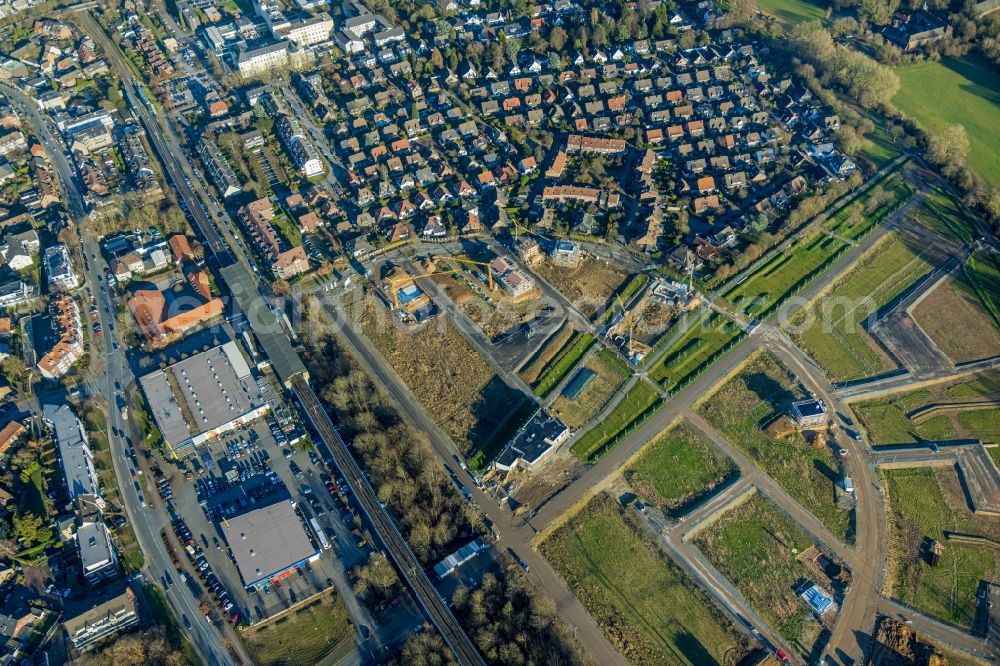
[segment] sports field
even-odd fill
[[[636,461],[625,470],[625,478],[644,500],[670,513],[679,513],[712,493],[729,480],[735,478],[738,469],[733,462],[714,448],[705,435],[684,420],[663,432],[647,447]]]
[[[791,403],[804,397],[804,390],[792,374],[770,353],[761,352],[748,359],[737,374],[704,399],[697,409],[702,416],[818,519],[838,538],[849,544],[854,541],[854,512],[839,508],[835,502],[835,485],[840,479],[839,465],[828,446],[810,446],[799,431],[793,428],[782,416],[788,413]]]
[[[971,54],[961,58],[944,58],[939,62],[928,61],[896,68],[902,86],[893,99],[893,104],[931,133],[942,131],[950,125],[962,124],[965,128],[971,144],[966,164],[992,186],[1000,185],[1000,152],[995,149],[1000,142],[1000,76],[979,56]]]
[[[773,16],[786,23],[796,23],[808,21],[823,21],[826,16],[826,4],[819,0],[759,0],[755,3],[762,11]]]
[[[552,534],[541,546],[540,550],[623,656],[632,664],[711,666],[738,662],[748,649],[742,635],[690,580],[654,546],[644,534],[636,516],[623,509],[609,496],[602,494],[595,498],[572,520]]]
[[[890,582],[892,595],[929,613],[961,627],[971,627],[976,605],[975,595],[981,580],[994,580],[1000,569],[996,554],[990,549],[957,544],[945,540],[943,532],[947,530],[968,534],[996,537],[1000,533],[994,521],[978,518],[967,511],[954,467],[941,468],[889,469],[881,471],[887,490],[890,524]],[[931,567],[927,560],[929,544],[935,539],[946,546],[937,567]]]
[[[862,327],[862,323],[896,298],[931,269],[931,265],[922,255],[923,247],[910,236],[894,233],[885,237],[862,257],[826,291],[793,317],[788,326],[797,342],[820,366],[827,370],[832,381],[846,381],[871,376],[893,368],[893,364]]]

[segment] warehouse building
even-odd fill
[[[312,561],[320,557],[320,551],[310,540],[291,503],[286,500],[275,503],[229,519],[220,525],[224,537],[233,554],[242,581],[247,589],[259,588],[285,576],[307,561]]]
[[[139,381],[157,424],[169,448],[177,455],[185,455],[195,446],[242,425],[266,413],[269,407],[251,372],[248,364],[235,342],[231,341],[141,377]]]

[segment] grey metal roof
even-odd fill
[[[167,367],[150,373],[139,380],[157,423],[168,443],[179,446],[191,437],[216,429],[265,405],[264,397],[236,343],[230,341]]]
[[[290,502],[282,501],[229,519],[220,525],[225,539],[232,551],[243,583],[248,587],[277,574],[313,556],[318,552],[309,539]]]
[[[271,362],[272,367],[282,382],[287,386],[294,375],[303,373],[308,379],[308,373],[298,354],[292,346],[277,317],[257,291],[249,272],[240,264],[236,263],[221,269],[222,277],[235,298],[236,305],[246,318],[264,353]]]

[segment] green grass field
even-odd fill
[[[864,144],[858,156],[871,162],[876,169],[880,169],[897,157],[901,154],[894,139],[887,129],[887,121],[881,117],[871,117],[876,129],[866,135]]]
[[[625,478],[644,500],[670,513],[679,513],[712,493],[723,484],[737,475],[738,469],[731,460],[717,451],[703,434],[687,422],[680,422],[662,433],[646,448],[638,459],[625,472]]]
[[[346,606],[338,596],[332,594],[303,608],[259,627],[250,628],[242,633],[245,643],[255,663],[264,666],[313,666],[342,648],[350,648],[354,630],[348,617]]]
[[[715,312],[706,312],[694,319],[687,332],[665,351],[662,357],[649,371],[649,376],[667,391],[672,391],[699,370],[714,356],[739,337],[741,331],[734,323],[722,315]]]
[[[629,427],[636,423],[640,417],[657,406],[661,401],[659,394],[644,381],[640,380],[625,394],[621,400],[607,416],[572,445],[571,449],[576,455],[585,460],[590,460],[604,453],[625,435]]]
[[[644,536],[634,514],[624,512],[609,496],[601,494],[568,523],[553,533],[541,546],[541,552],[566,581],[572,591],[603,630],[613,645],[632,664],[710,666],[736,662],[747,652],[747,646],[742,636],[703,593]]]
[[[773,436],[765,427],[789,411],[791,403],[806,395],[797,381],[771,354],[764,352],[751,357],[739,372],[698,406],[699,413],[818,519],[839,539],[851,544],[854,539],[854,512],[838,508],[835,503],[834,485],[840,478],[838,463],[829,448],[810,446],[798,430]]]
[[[849,206],[844,207],[821,226],[823,230],[844,237],[857,240],[888,216],[891,212],[913,193],[912,189],[905,181],[901,173],[897,171],[888,175],[880,182]]]
[[[801,579],[809,574],[796,557],[812,545],[807,537],[762,496],[756,494],[743,504],[730,510],[694,539],[694,543],[714,566],[740,590],[756,613],[784,637],[797,645],[803,654],[809,654],[818,626],[803,602],[796,597],[793,586]]]
[[[954,624],[968,628],[974,620],[976,591],[981,579],[995,579],[1000,570],[996,554],[990,550],[951,543],[944,540],[942,532],[947,530],[970,534],[984,534],[981,521],[968,519],[951,508],[942,490],[941,481],[947,474],[949,483],[958,488],[958,482],[954,468],[936,470],[924,468],[881,470],[888,496],[890,524],[890,568],[893,573],[892,594],[903,601]],[[923,557],[924,550],[932,540],[938,540],[946,546],[938,566],[932,568]],[[964,499],[958,497],[953,500],[964,504]]]
[[[861,401],[851,405],[873,445],[880,445],[945,440],[959,438],[976,438],[994,442],[1000,431],[1000,410],[990,407],[963,412],[941,412],[923,421],[909,416],[926,405],[950,401],[972,401],[1000,398],[1000,373],[994,372],[987,376],[950,385],[940,385],[876,399]]]
[[[741,282],[735,284],[723,295],[748,315],[760,318],[768,315],[786,299],[824,272],[837,257],[849,248],[849,244],[838,237],[845,237],[856,240],[876,226],[913,192],[898,172],[888,174],[877,186],[868,190],[849,206],[842,209],[824,223],[818,231],[803,236],[796,240],[785,250],[777,253]]]
[[[820,0],[759,0],[756,4],[763,11],[786,23],[798,23],[808,21],[825,21],[827,6]]]
[[[577,364],[596,339],[590,332],[581,332],[573,335],[567,343],[543,368],[532,388],[535,394],[541,397],[547,397],[570,372]]]
[[[737,284],[724,294],[727,298],[749,316],[763,317],[775,309],[789,296],[818,276],[838,254],[848,249],[848,244],[836,238],[816,232],[793,242],[788,250],[777,253],[741,283]]]
[[[820,366],[827,370],[832,381],[846,381],[875,375],[894,367],[888,357],[880,353],[874,342],[861,326],[864,321],[901,294],[931,269],[931,264],[920,255],[923,249],[912,237],[894,233],[884,238],[863,256],[823,294],[792,318],[790,327],[797,342]]]
[[[1000,123],[996,122],[1000,114],[1000,75],[986,62],[978,56],[971,54],[961,58],[944,58],[939,62],[928,61],[896,68],[901,84],[900,89],[893,99],[893,104],[931,133],[940,132],[950,125],[962,124],[965,128],[971,144],[966,164],[992,186],[1000,185],[1000,153],[995,148],[1000,142]]]

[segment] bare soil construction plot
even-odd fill
[[[913,310],[914,319],[923,331],[952,362],[961,363],[1000,355],[1000,330],[963,273],[957,273],[939,283]]]
[[[625,280],[627,275],[601,260],[586,256],[576,268],[564,268],[555,266],[548,262],[542,262],[533,269],[577,307],[584,314],[592,317],[597,313],[603,311],[608,301]]]

